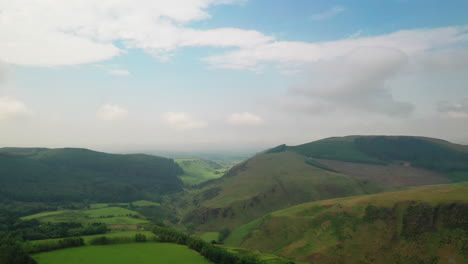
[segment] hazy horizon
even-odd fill
[[[143,152],[255,153],[280,144],[295,145],[334,136],[361,135],[404,135],[433,137],[468,145],[468,34],[467,1],[384,1],[343,1],[225,0],[181,0],[165,1],[139,0],[94,1],[90,0],[48,1],[0,1],[0,147],[82,147],[100,151],[124,153]]]

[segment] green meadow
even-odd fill
[[[97,246],[89,246],[65,249],[36,254],[32,256],[40,264],[126,264],[130,263],[147,264],[152,264],[156,263],[161,264],[209,264],[210,262],[196,252],[191,250],[184,246],[166,243],[135,243],[131,244],[121,244]]]
[[[58,223],[61,222],[76,222],[84,224],[95,223],[103,223],[109,225],[130,225],[146,223],[149,222],[142,215],[137,212],[121,207],[97,207],[100,209],[78,210],[62,210],[50,212],[44,212],[24,217],[21,219],[27,220],[36,219],[42,222]]]

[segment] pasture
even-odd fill
[[[184,246],[166,243],[134,243],[132,244],[121,244],[98,246],[90,246],[71,248],[36,254],[32,256],[40,264],[61,264],[65,263],[70,264],[125,264],[129,263],[148,264],[158,263],[163,264],[183,263],[184,264],[209,264],[210,262],[196,252]]]

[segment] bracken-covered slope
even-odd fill
[[[404,264],[419,263],[452,263],[457,264],[468,263],[468,184],[463,184],[443,186],[423,187],[402,191],[313,202],[299,205],[269,214],[234,230],[224,243],[233,246],[239,246],[254,250],[259,250],[302,261],[325,264],[332,263],[364,263],[387,264],[400,263]]]
[[[453,144],[446,141],[431,138],[400,136],[349,136],[338,138],[330,138],[296,146],[281,145],[258,155],[234,167],[220,179],[208,183],[202,188],[190,191],[179,205],[180,214],[185,216],[182,220],[182,224],[192,224],[205,231],[215,231],[225,226],[232,228],[250,221],[267,213],[304,202],[393,190],[406,187],[449,183],[468,180],[468,155],[466,146]]]
[[[21,201],[49,202],[58,201],[80,201],[87,200],[107,202],[125,202],[146,199],[154,199],[162,194],[176,192],[182,190],[182,183],[177,176],[183,174],[182,170],[173,160],[154,156],[139,154],[126,155],[110,154],[83,149],[75,149],[71,148],[59,149],[29,148],[1,148],[0,153],[0,199],[5,199]]]

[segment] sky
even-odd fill
[[[111,152],[160,151],[258,151],[281,144],[295,145],[333,136],[358,135],[410,135],[436,137],[459,143],[468,143],[468,0],[363,0],[359,1],[311,0],[50,0],[0,0],[0,146],[33,147],[82,147]]]

